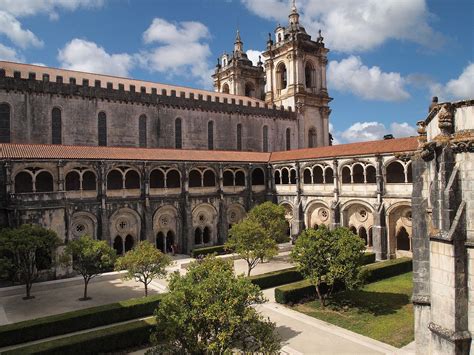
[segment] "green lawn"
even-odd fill
[[[336,294],[328,303],[325,309],[321,308],[319,300],[293,306],[295,310],[355,332],[392,345],[400,348],[414,340],[414,320],[413,307],[411,303],[411,298],[413,286],[411,272],[366,285],[358,291],[346,291]]]

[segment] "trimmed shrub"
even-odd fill
[[[151,331],[156,323],[153,318],[140,320],[108,328],[75,335],[68,337],[47,341],[40,343],[19,348],[2,353],[5,354],[14,355],[35,354],[46,354],[50,355],[75,354],[79,355],[88,354],[109,353],[149,344]]]
[[[366,252],[363,257],[362,260],[362,265],[366,265],[371,264],[376,262],[376,254],[372,252]]]
[[[412,271],[412,260],[409,258],[400,258],[367,265],[362,267],[361,272],[367,284],[373,282]],[[282,304],[301,302],[300,301],[307,298],[314,298],[316,295],[316,289],[307,279],[302,281],[275,288],[275,301]],[[342,285],[335,285],[335,291],[342,290]]]
[[[253,276],[249,278],[252,283],[258,286],[262,289],[266,289],[302,280],[303,278],[301,274],[296,270],[296,267],[286,269],[262,274]]]
[[[211,254],[215,254],[220,255],[228,254],[231,252],[227,250],[226,250],[224,246],[225,245],[217,245],[219,246],[214,246],[201,248],[195,249],[191,252],[191,256],[194,258]]]
[[[160,294],[145,298],[133,299],[106,305],[84,309],[66,313],[0,326],[0,347],[18,344],[73,332],[97,327],[153,315],[155,309],[158,305],[161,298]]]

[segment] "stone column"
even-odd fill
[[[181,167],[182,182],[181,186],[182,186],[181,210],[182,228],[182,234],[180,242],[181,246],[181,253],[186,254],[190,253],[194,245],[194,240],[192,220],[192,207],[190,199],[189,190],[189,172],[190,168],[186,163]]]
[[[63,191],[65,190],[64,181],[64,162],[60,160],[57,164],[57,187],[58,191]]]
[[[376,260],[383,260],[387,259],[387,235],[385,207],[383,203],[377,203],[374,207],[374,211],[373,240],[373,249],[376,255]]]
[[[99,219],[100,229],[98,225],[98,239],[107,240],[112,247],[112,242],[113,238],[110,236],[109,227],[109,222],[107,213],[106,202],[106,185],[107,167],[106,162],[102,161],[98,163],[97,167],[98,185],[97,183],[98,191],[98,199],[100,200],[99,215]]]
[[[145,237],[151,244],[154,240],[153,219],[153,211],[150,205],[149,194],[149,187],[150,183],[149,179],[150,173],[150,168],[145,162],[142,169],[143,190],[142,191],[144,202],[144,214],[145,220],[144,227],[144,233],[142,233]]]
[[[293,213],[292,227],[291,230],[292,234],[291,238],[296,238],[304,229],[304,213],[302,207],[301,195],[302,191],[302,187],[301,170],[299,162],[296,162],[296,198]]]
[[[331,222],[330,229],[334,229],[341,226],[341,215],[339,199],[339,178],[338,165],[338,161],[335,159],[332,166],[333,172],[334,181],[333,183],[334,187],[333,194],[333,200],[331,204],[330,209]]]

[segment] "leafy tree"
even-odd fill
[[[252,305],[265,302],[262,292],[244,276],[235,276],[233,269],[233,262],[209,256],[201,260],[191,263],[186,274],[182,276],[177,272],[170,275],[169,293],[164,294],[155,313],[157,321],[156,331],[152,336],[153,343],[158,345],[147,354],[178,353],[182,354],[227,353],[237,350],[249,352],[262,352],[269,353],[279,351],[281,342],[275,332],[275,324],[261,316]]]
[[[122,257],[118,258],[115,264],[115,270],[127,270],[127,272],[124,276],[124,279],[133,279],[144,284],[146,297],[148,294],[148,286],[156,277],[162,277],[166,275],[166,267],[171,265],[172,261],[170,257],[164,254],[160,251],[152,244],[147,241],[143,241],[136,247],[128,252]]]
[[[247,218],[258,222],[271,238],[273,238],[277,243],[286,242],[289,240],[287,233],[288,226],[287,222],[285,218],[285,209],[283,206],[277,205],[271,202],[265,202],[256,206],[249,211]]]
[[[0,253],[2,256],[0,263],[2,269],[2,273],[6,273],[9,277],[13,278],[18,276],[20,280],[24,282],[26,287],[26,296],[22,299],[30,299],[35,297],[31,295],[31,288],[33,283],[39,276],[38,270],[49,268],[53,265],[53,259],[55,250],[60,245],[60,240],[55,232],[36,225],[27,225],[25,224],[16,229],[5,229],[0,234]]]
[[[290,254],[292,259],[297,265],[298,271],[316,287],[317,294],[322,306],[324,307],[326,298],[330,297],[336,283],[341,283],[348,289],[354,289],[359,287],[361,283],[360,267],[365,248],[364,241],[360,238],[352,233],[349,229],[340,227],[332,231],[324,226],[320,226],[317,230],[311,229],[307,229],[299,236],[293,249]]]
[[[84,280],[84,295],[79,300],[87,300],[92,299],[87,296],[88,285],[91,279],[113,267],[116,256],[115,250],[113,249],[104,241],[95,240],[88,236],[83,236],[79,238],[71,241],[67,245],[61,259],[62,264],[66,266],[72,266],[73,270],[80,274]]]
[[[248,272],[247,276],[250,276],[251,270],[257,266],[260,261],[266,258],[269,259],[278,254],[278,247],[275,240],[268,235],[268,234],[259,223],[254,220],[247,218],[233,226],[229,232],[229,238],[225,245],[227,250],[229,249],[236,253],[248,263]]]

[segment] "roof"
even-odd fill
[[[234,151],[169,149],[122,147],[77,146],[57,145],[11,144],[0,144],[0,159],[9,159],[48,160],[52,159],[81,160],[114,160],[123,161],[127,160],[166,161],[220,162],[260,163],[292,161],[307,159],[329,158],[393,153],[415,151],[418,145],[416,136],[407,138],[373,141],[322,147],[276,152],[271,153]]]

